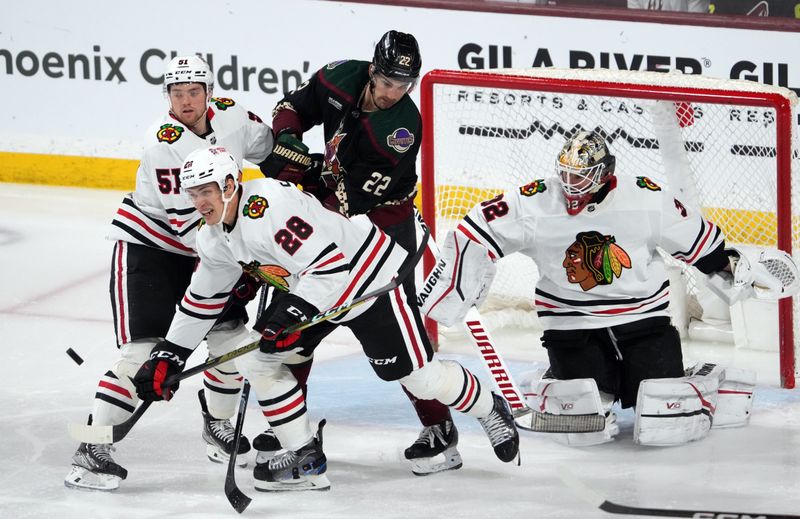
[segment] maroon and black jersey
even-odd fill
[[[421,117],[415,104],[407,94],[390,109],[363,112],[358,108],[361,97],[369,82],[369,62],[348,60],[331,63],[319,70],[296,90],[286,95],[273,111],[273,129],[276,134],[291,128],[299,136],[314,126],[322,124],[325,138],[325,157],[323,174],[336,179],[338,183],[337,189],[326,201],[338,207],[339,211],[347,216],[366,214],[381,228],[406,220],[412,215],[417,179],[415,163],[421,139]]]

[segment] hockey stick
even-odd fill
[[[483,322],[479,310],[473,306],[468,310],[464,323],[471,341],[478,349],[485,367],[491,376],[495,387],[509,404],[516,423],[519,428],[535,432],[552,433],[573,433],[602,431],[605,426],[605,417],[599,414],[579,415],[555,415],[534,410],[527,405],[504,362]],[[417,222],[422,229],[429,234],[428,228],[419,212],[415,212]],[[439,252],[434,240],[430,239],[427,245],[433,255],[437,256]],[[531,415],[530,425],[521,421],[526,415]],[[435,282],[439,277],[435,277],[427,281]],[[425,292],[428,284],[421,290]]]
[[[557,469],[559,477],[564,484],[570,488],[583,500],[597,508],[611,514],[685,518],[708,519],[800,519],[800,515],[761,513],[725,512],[698,509],[694,510],[680,510],[661,508],[651,508],[630,506],[609,501],[602,495],[581,481],[565,466],[561,465]]]
[[[414,253],[407,258],[395,277],[387,284],[353,300],[328,309],[315,315],[308,320],[289,327],[283,332],[284,336],[303,330],[315,325],[329,320],[388,293],[401,286],[407,277],[414,272],[415,267],[423,255],[429,239],[430,231],[426,228],[419,247]],[[116,443],[125,437],[139,418],[146,410],[152,402],[144,401],[129,419],[117,425],[97,425],[69,424],[69,433],[75,439],[82,442],[94,444]],[[208,359],[202,363],[170,377],[162,386],[166,387],[205,371],[220,364],[227,362],[259,348],[259,339],[217,357]]]
[[[242,390],[236,425],[234,435],[234,442],[228,463],[227,472],[224,486],[225,494],[232,507],[240,514],[247,508],[252,500],[239,489],[235,480],[235,464],[241,437],[250,390],[250,381],[245,379]]]

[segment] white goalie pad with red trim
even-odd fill
[[[678,378],[650,379],[641,381],[637,397],[634,431],[634,441],[640,445],[663,446],[672,446],[702,439],[707,435],[712,425],[717,405],[718,391],[723,369],[715,364],[707,363],[693,369],[690,376]]]

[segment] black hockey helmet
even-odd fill
[[[422,61],[417,41],[413,35],[391,30],[384,34],[376,46],[372,63],[377,73],[389,78],[413,81],[419,77]]]

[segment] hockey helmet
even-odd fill
[[[566,200],[568,213],[572,215],[578,214],[590,201],[593,195],[599,191],[601,187],[613,177],[615,166],[615,158],[610,152],[602,135],[597,132],[581,130],[567,141],[559,153],[556,162],[556,172],[559,177]]]
[[[372,63],[376,72],[388,78],[410,81],[414,81],[419,77],[422,61],[417,41],[413,35],[391,30],[384,34],[376,46]]]
[[[194,55],[188,56],[178,56],[172,59],[167,65],[164,75],[164,93],[168,93],[170,85],[178,83],[203,83],[206,87],[207,96],[210,97],[214,86],[214,75],[206,61],[198,56]]]
[[[214,146],[193,151],[185,159],[180,176],[181,189],[185,190],[212,182],[216,182],[224,193],[226,189],[226,180],[229,175],[234,179],[234,193],[240,177],[240,169],[236,160],[224,147]]]

